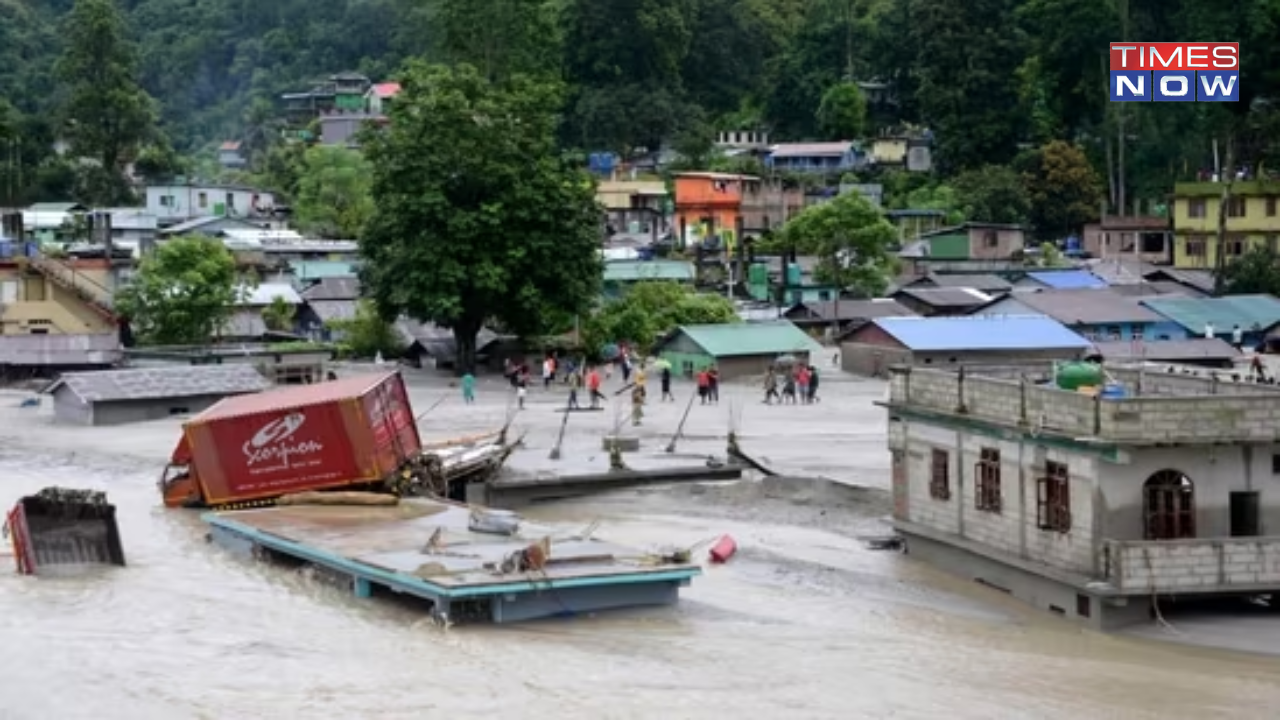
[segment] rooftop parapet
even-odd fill
[[[1280,387],[1127,368],[1106,368],[1111,380],[1125,387],[1125,398],[1111,398],[1060,389],[1051,384],[1037,384],[1052,377],[1051,371],[1022,368],[961,369],[957,371],[896,367],[891,370],[890,396],[884,405],[891,409],[917,410],[945,416],[962,417],[1036,433],[1124,445],[1192,444],[1234,442],[1271,442],[1280,440]]]

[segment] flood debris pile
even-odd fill
[[[111,565],[122,566],[126,564],[116,517],[116,509],[101,491],[50,487],[21,499],[7,515],[3,531],[12,544],[17,570],[21,574],[34,575],[54,566]]]

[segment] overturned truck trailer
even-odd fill
[[[52,487],[21,499],[7,515],[3,530],[11,542],[18,572],[22,574],[36,575],[54,566],[110,565],[125,566],[125,559],[116,517],[116,508],[109,503],[103,492]]]

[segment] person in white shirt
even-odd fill
[[[1207,339],[1211,339],[1215,337],[1214,327],[1213,327],[1212,323],[1206,323],[1204,329],[1204,337]]]
[[[1232,333],[1232,343],[1238,351],[1243,347],[1243,331],[1237,323],[1233,328]]]

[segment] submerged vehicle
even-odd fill
[[[11,543],[18,573],[28,575],[37,575],[53,566],[106,565],[125,566],[125,559],[116,517],[116,507],[108,502],[104,492],[51,487],[20,499],[6,517],[4,531]]]
[[[446,447],[423,445],[402,376],[397,371],[337,379],[317,384],[293,386],[225,399],[183,424],[183,432],[159,483],[165,504],[170,507],[215,507],[268,503],[288,494],[321,490],[372,490],[408,496],[417,495],[457,496],[458,481],[495,468],[507,457],[503,431],[469,443],[451,443]]]

